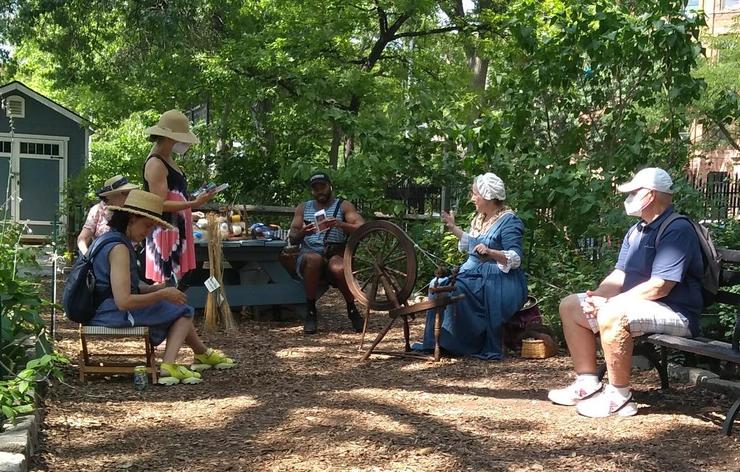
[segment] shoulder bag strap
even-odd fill
[[[664,232],[671,223],[676,220],[681,218],[688,219],[688,217],[682,214],[675,212],[670,215],[663,221],[658,229],[658,232],[656,238],[656,247],[659,242]]]
[[[122,236],[115,234],[111,234],[115,231],[109,231],[95,240],[89,249],[88,255],[88,259],[92,262],[93,258],[104,247],[110,243],[121,243],[126,244],[126,242]]]
[[[334,210],[332,217],[336,218],[337,215],[343,201],[342,197],[337,199],[337,204]],[[329,232],[330,232],[335,228],[333,227],[332,227],[324,233],[323,242],[324,246],[325,245]]]

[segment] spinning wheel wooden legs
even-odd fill
[[[434,354],[434,360],[439,361],[441,357],[441,351],[439,343],[441,328],[442,317],[445,307],[450,304],[462,299],[465,295],[458,295],[450,297],[449,295],[440,295],[435,298],[409,306],[402,306],[389,311],[390,321],[377,336],[373,343],[363,356],[362,360],[368,360],[371,354],[375,353],[399,356],[404,357],[427,357],[422,353],[415,353],[411,351],[410,342],[409,317],[414,318],[416,314],[424,313],[428,310],[435,309],[434,336],[435,341]],[[399,317],[403,319],[404,338],[405,344],[403,353],[383,351],[375,351],[375,349],[382,340]]]
[[[378,335],[367,352],[363,355],[363,360],[367,360],[376,348],[399,317],[403,319],[403,330],[405,343],[403,353],[382,352],[386,354],[408,356],[424,356],[424,354],[411,352],[410,341],[409,317],[414,318],[416,314],[423,313],[430,309],[435,309],[435,321],[434,330],[435,340],[434,359],[439,360],[441,356],[439,341],[444,307],[462,298],[462,296],[449,296],[454,286],[444,287],[446,294],[438,294],[436,298],[407,307],[407,301],[413,290],[416,279],[416,259],[414,249],[415,244],[401,228],[389,222],[380,220],[366,223],[353,232],[349,239],[344,253],[345,275],[348,287],[357,301],[366,307],[363,331],[359,350],[362,351],[371,310],[389,310],[390,321]]]

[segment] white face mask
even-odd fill
[[[650,191],[649,189],[641,189],[633,194],[631,194],[625,199],[624,204],[626,214],[630,216],[634,216],[638,217],[641,216],[642,210],[646,207],[649,202],[647,204],[643,203],[643,200]]]
[[[173,152],[181,155],[185,153],[189,149],[191,145],[186,143],[178,142],[177,142],[173,145],[172,150]]]

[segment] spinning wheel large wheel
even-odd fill
[[[414,288],[417,268],[413,242],[401,228],[392,223],[380,220],[367,223],[353,232],[347,243],[344,255],[346,280],[350,290],[357,300],[369,309],[381,311],[387,311],[406,303]]]

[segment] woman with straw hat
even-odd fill
[[[101,200],[89,210],[86,220],[77,238],[77,245],[81,254],[86,254],[92,241],[109,230],[108,221],[108,205],[121,205],[125,200],[130,190],[139,188],[139,186],[128,182],[129,181],[120,174],[106,180],[103,185],[96,193]]]
[[[133,246],[145,239],[152,230],[159,227],[171,230],[172,226],[163,219],[163,199],[155,194],[141,190],[131,190],[122,206],[108,206],[112,213],[108,224],[112,231],[103,238],[119,238],[116,242],[103,245],[93,260],[93,270],[96,281],[96,298],[103,300],[88,325],[116,328],[139,326],[148,326],[151,343],[156,346],[167,340],[160,371],[159,383],[165,385],[198,383],[202,381],[199,371],[210,368],[223,369],[234,367],[235,362],[222,354],[206,347],[197,334],[192,321],[194,308],[186,304],[186,295],[174,287],[168,287],[161,284],[151,285],[140,282],[136,269],[136,255]],[[194,351],[195,363],[189,368],[176,362],[180,348],[185,343]]]
[[[163,282],[174,276],[179,279],[186,273],[195,268],[195,254],[192,223],[192,208],[200,207],[211,199],[212,193],[201,193],[193,200],[189,200],[188,185],[186,176],[173,158],[173,154],[184,154],[190,146],[200,141],[191,131],[188,118],[182,113],[176,110],[170,110],[161,115],[158,124],[145,130],[154,144],[144,166],[144,189],[160,196],[164,201],[164,219],[173,226],[173,229],[156,228],[146,239],[146,278],[156,282]]]

